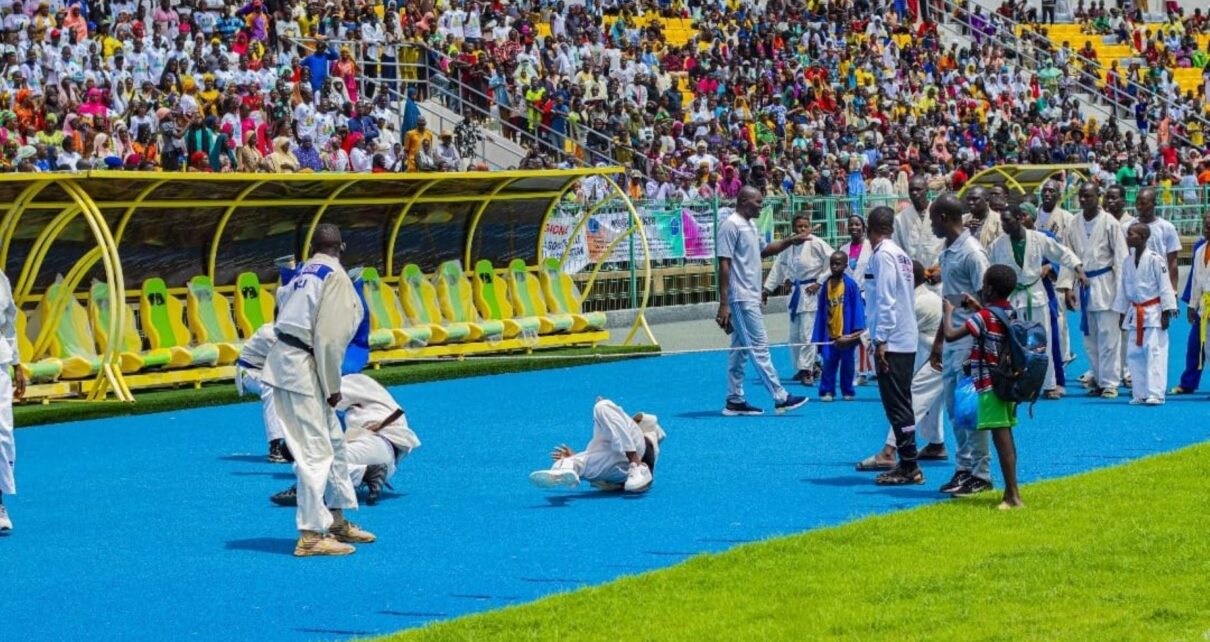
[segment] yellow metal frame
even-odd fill
[[[1057,164],[1053,165],[1008,165],[994,166],[978,172],[969,179],[958,193],[960,197],[969,189],[976,186],[987,186],[986,178],[994,176],[1002,177],[1006,185],[1021,194],[1026,195],[1050,179],[1056,174],[1062,172],[1071,172],[1087,180],[1087,164]],[[1019,180],[1022,175],[1027,172],[1031,174],[1039,171],[1043,172],[1040,179],[1034,179],[1025,181]]]
[[[9,252],[25,213],[32,210],[56,212],[49,222],[39,230],[14,282],[14,298],[19,307],[42,299],[33,289],[44,263],[59,237],[77,220],[82,218],[96,244],[71,266],[63,279],[62,292],[72,293],[100,260],[110,292],[108,335],[118,338],[125,324],[126,294],[119,246],[133,217],[148,209],[186,210],[223,208],[204,256],[206,272],[214,278],[221,240],[232,217],[242,208],[316,207],[306,229],[301,255],[306,257],[313,233],[333,205],[398,205],[384,249],[385,277],[394,278],[394,249],[406,218],[416,204],[478,202],[470,218],[462,257],[472,265],[475,233],[492,202],[520,200],[551,200],[540,223],[539,246],[548,217],[579,178],[601,174],[612,188],[609,200],[622,198],[634,224],[628,233],[639,232],[644,258],[644,291],[641,306],[646,307],[651,280],[648,246],[636,211],[620,188],[605,175],[622,171],[617,167],[542,171],[467,172],[444,174],[360,174],[170,174],[155,172],[93,171],[51,175],[0,174],[0,189],[11,183],[22,187],[9,205],[0,207],[0,268],[7,268]],[[47,398],[79,394],[96,401],[111,395],[121,401],[134,401],[131,388],[171,386],[228,378],[235,374],[230,367],[159,371],[122,376],[118,362],[121,342],[112,340],[100,356],[102,364],[94,380],[47,383],[30,388],[34,397]],[[374,353],[373,361],[522,350],[559,345],[594,345],[609,338],[605,331],[496,342],[457,344]],[[226,199],[175,198],[173,194],[163,195],[159,188],[175,181],[198,184],[243,184],[237,193]],[[250,198],[267,183],[332,183],[321,195],[305,198]],[[341,198],[352,185],[370,183],[399,184],[401,195]],[[490,191],[426,196],[432,187],[451,181],[491,183]],[[558,179],[558,189],[510,192],[506,190],[527,179]],[[47,350],[57,323],[45,323],[33,341],[35,358]],[[134,196],[99,197],[97,184],[108,183],[104,193],[114,194],[111,181],[128,181]],[[654,343],[641,310],[626,342],[631,340],[641,326]],[[51,318],[61,317],[69,301],[65,298],[52,303]],[[112,231],[102,212],[122,210]],[[50,186],[57,187],[52,198],[43,197]]]

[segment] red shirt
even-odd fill
[[[1005,343],[1007,328],[996,319],[988,309],[984,308],[967,319],[965,326],[974,338],[970,355],[970,372],[977,392],[983,392],[992,389],[991,371],[999,362]],[[1012,308],[1007,300],[991,301],[989,305],[999,308],[1007,313],[1010,319],[1013,315]]]

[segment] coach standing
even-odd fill
[[[301,533],[294,552],[295,556],[346,555],[356,550],[348,543],[372,543],[375,537],[344,518],[343,509],[355,509],[358,502],[346,467],[344,435],[334,410],[341,399],[341,369],[346,350],[365,312],[349,277],[339,261],[344,248],[339,229],[327,223],[316,227],[312,244],[312,255],[286,287],[292,289],[279,311],[274,327],[278,340],[270,350],[264,368],[263,383],[272,387],[276,412],[283,425],[288,448],[295,458],[294,467],[298,482],[296,524]]]
[[[912,260],[891,238],[894,231],[895,214],[889,207],[877,207],[869,213],[868,235],[873,248],[868,270],[874,280],[867,294],[866,323],[875,351],[875,359],[880,396],[895,438],[899,461],[896,467],[878,476],[875,481],[880,485],[921,484],[925,480],[916,460],[915,417],[912,405],[911,387],[917,350],[917,325],[914,306],[914,270]]]
[[[779,254],[790,246],[803,244],[811,234],[799,234],[761,246],[759,233],[753,221],[759,215],[762,202],[761,192],[752,186],[745,186],[739,191],[735,210],[719,226],[717,243],[718,273],[720,300],[716,321],[731,337],[731,350],[728,356],[728,394],[723,416],[761,415],[764,411],[747,403],[743,392],[744,366],[746,358],[751,359],[763,383],[775,401],[775,411],[779,414],[802,406],[809,401],[805,397],[788,394],[781,384],[771,361],[761,307],[762,281],[762,258]]]

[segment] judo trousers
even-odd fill
[[[0,494],[16,495],[15,472],[15,463],[16,457],[12,403],[13,391],[13,386],[8,367],[2,367],[0,371]]]
[[[1085,349],[1089,359],[1091,372],[1098,388],[1107,389],[1117,389],[1121,382],[1121,373],[1122,351],[1121,345],[1123,333],[1119,326],[1120,315],[1112,310],[1105,311],[1091,311],[1087,313],[1088,321],[1088,335],[1084,337]]]
[[[1168,345],[1168,332],[1160,328],[1144,328],[1142,346],[1137,345],[1134,330],[1130,331],[1127,343],[1127,357],[1132,378],[1132,399],[1142,402],[1149,397],[1164,400],[1167,384]]]
[[[385,465],[387,469],[386,480],[391,479],[396,470],[398,461],[406,457],[410,450],[405,451],[396,456],[396,451],[393,445],[383,437],[376,435],[372,435],[346,443],[346,460],[351,482],[354,488],[360,485],[367,467],[373,465]]]
[[[343,433],[335,412],[320,397],[301,394],[282,389],[275,389],[273,398],[277,416],[281,419],[287,445],[295,459],[294,468],[297,478],[297,502],[296,521],[298,529],[323,533],[331,526],[333,519],[328,509],[357,509],[357,501],[347,466],[346,446]]]
[[[597,486],[611,488],[625,483],[629,469],[629,460],[625,454],[627,447],[636,447],[635,453],[641,460],[647,456],[648,444],[645,437],[639,440],[627,439],[626,430],[634,421],[613,403],[598,403],[594,410],[594,434],[605,433],[609,435],[607,440],[594,439],[586,450],[556,461],[552,466],[553,470],[571,469],[583,480]]]
[[[762,382],[775,401],[780,403],[786,399],[788,394],[781,384],[772,363],[762,313],[758,302],[737,302],[730,302],[732,330],[730,344],[732,349],[728,356],[728,402],[737,403],[744,403],[745,399],[743,384],[746,359],[751,360]]]
[[[284,432],[273,401],[274,391],[272,387],[261,383],[260,371],[238,367],[237,379],[241,385],[237,386],[242,396],[243,390],[260,396],[266,442],[284,438]]]
[[[813,372],[817,361],[818,351],[815,345],[802,345],[811,342],[817,311],[804,311],[790,319],[789,330],[789,340],[791,344],[790,350],[792,363],[796,371]]]

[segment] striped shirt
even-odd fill
[[[983,392],[992,389],[991,372],[998,364],[1004,349],[1008,329],[985,308],[971,315],[965,322],[965,326],[974,338],[970,355],[970,373],[976,392]],[[989,303],[1004,311],[1010,319],[1016,316],[1006,299]]]

